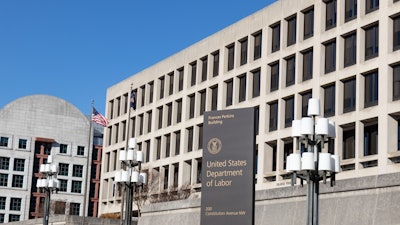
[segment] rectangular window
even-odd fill
[[[213,77],[214,77],[218,76],[219,72],[219,51],[216,52],[212,54],[213,56]]]
[[[144,106],[145,104],[145,92],[146,94],[145,89],[145,85],[144,85],[140,87],[141,100],[140,104],[141,102],[141,106]],[[118,103],[119,105],[120,101],[118,101]]]
[[[62,179],[58,179],[60,183],[60,187],[59,191],[62,192],[67,192],[68,182],[67,180]]]
[[[313,75],[313,48],[306,50],[302,52],[303,56],[303,81],[309,80],[312,79]]]
[[[13,175],[12,186],[12,187],[21,188],[23,187],[23,180],[24,176],[22,175]]]
[[[196,84],[197,72],[197,62],[195,61],[196,62],[192,62],[190,65],[191,69],[191,86],[194,86]]]
[[[239,77],[238,76],[239,82],[239,102],[245,101],[246,99],[246,74],[243,75]]]
[[[343,81],[344,92],[343,97],[343,111],[344,113],[353,111],[355,110],[356,100],[356,79],[354,78],[349,80]]]
[[[162,106],[157,108],[158,116],[158,129],[161,129],[163,126],[163,108]]]
[[[18,148],[21,149],[27,149],[27,140],[25,139],[19,139]]]
[[[193,127],[189,127],[188,129],[187,127],[187,151],[189,152],[193,151]]]
[[[208,57],[205,57],[201,59],[202,67],[201,76],[201,80],[202,82],[207,80],[208,70]]]
[[[144,126],[143,127],[144,121],[144,116],[145,115],[141,114],[138,116],[139,122],[139,135],[142,135],[143,134],[143,130]]]
[[[172,103],[170,103],[166,105],[167,109],[167,126],[170,126],[172,123]]]
[[[334,41],[330,41],[324,44],[325,48],[325,74],[332,72],[336,70],[336,40],[332,40]]]
[[[195,112],[195,95],[193,94],[188,96],[189,102],[189,119],[194,118]]]
[[[376,123],[372,124],[364,125],[364,156],[372,155],[376,155],[378,152],[378,125],[379,124]]]
[[[307,10],[303,12],[304,16],[304,31],[303,38],[304,40],[313,36],[314,30],[314,7],[310,8],[312,9],[307,9]]]
[[[228,66],[227,70],[229,71],[233,69],[234,67],[234,46],[233,44],[227,47],[228,55],[228,63],[227,67]]]
[[[19,211],[21,210],[22,200],[21,198],[11,198],[10,203],[10,210],[15,211]]]
[[[253,77],[252,82],[253,82],[252,89],[252,97],[254,98],[260,96],[260,69],[256,69],[258,70],[252,72]]]
[[[60,153],[63,154],[67,154],[68,146],[69,145],[64,144],[60,144]]]
[[[393,51],[399,50],[400,48],[400,16],[398,16],[393,18]]]
[[[301,94],[302,98],[302,117],[306,117],[309,115],[307,114],[308,108],[308,102],[311,97],[312,99],[312,91],[308,91],[306,92]]]
[[[14,171],[24,171],[25,161],[25,159],[15,158],[14,161]]]
[[[174,73],[172,72],[168,75],[169,77],[169,95],[172,95],[174,92]]]
[[[393,92],[392,97],[393,95],[393,100],[399,100],[400,98],[400,63],[399,65],[395,65],[393,68]]]
[[[150,82],[149,85],[149,103],[152,103],[153,102],[154,90],[154,82]]]
[[[0,213],[0,223],[4,223],[5,221],[5,214],[4,213]],[[9,219],[9,221],[10,221],[10,220]]]
[[[8,170],[9,168],[10,162],[10,158],[8,157],[0,157],[0,169],[3,170]]]
[[[211,110],[217,110],[218,96],[218,85],[214,85],[216,86],[211,87],[211,98],[212,96],[211,103]]]
[[[78,181],[74,180],[72,181],[71,192],[74,193],[81,193],[82,187],[82,181]]]
[[[269,103],[269,113],[270,111],[269,120],[269,132],[277,130],[278,124],[278,103],[276,100],[275,102]]]
[[[177,112],[176,116],[177,114],[176,122],[179,123],[182,121],[182,99],[178,99],[176,102],[177,108]]]
[[[165,157],[170,157],[171,140],[171,138],[170,134],[168,134],[164,136],[165,138]]]
[[[296,43],[296,16],[292,16],[292,17],[286,19],[287,21],[288,26],[287,45],[288,46],[292,45]]]
[[[345,21],[347,22],[351,20],[356,18],[357,16],[357,0],[345,0]]]
[[[200,98],[200,104],[199,111],[200,109],[199,115],[203,115],[205,110],[206,110],[206,90],[203,90],[199,92]]]
[[[366,2],[366,13],[370,13],[371,12],[379,9],[379,0],[365,0]]]
[[[150,155],[151,145],[150,140],[146,140],[148,141],[145,141],[146,145],[146,151],[145,158],[145,162],[149,162],[150,160]]]
[[[272,53],[277,51],[280,50],[280,23],[278,23],[271,26],[272,32],[272,44],[271,51]]]
[[[180,153],[180,147],[181,137],[181,133],[182,132],[178,131],[176,132],[175,133],[175,155],[179,155]]]
[[[293,153],[293,141],[291,140],[285,140],[284,143],[284,151],[283,155],[284,157],[283,162],[283,166],[285,170],[286,168],[287,162],[286,160],[288,156],[292,153]]]
[[[148,121],[147,126],[147,132],[149,133],[151,132],[152,122],[152,112],[151,110],[147,112],[147,117]]]
[[[80,204],[78,203],[70,203],[70,215],[74,215],[79,216],[80,214]]]
[[[290,86],[294,84],[295,84],[295,57],[294,55],[287,58],[286,59],[286,87]]]
[[[332,85],[325,86],[324,89],[324,116],[327,117],[334,116],[335,114],[335,84],[330,84]]]
[[[20,215],[13,214],[9,214],[9,221],[7,222],[11,222],[20,221]]]
[[[326,1],[326,17],[325,26],[326,30],[328,30],[332,28],[336,27],[337,21],[337,0],[329,0],[331,1]]]
[[[271,73],[270,80],[270,92],[275,91],[279,89],[279,61],[273,62],[275,63],[270,64]]]
[[[85,147],[83,146],[78,146],[77,149],[77,155],[83,156],[85,151]]]
[[[352,32],[352,33],[347,35],[343,37],[344,39],[344,46],[345,44],[344,51],[344,67],[347,67],[356,64],[356,50],[357,52],[356,46],[357,40],[356,36],[356,32]]]
[[[8,174],[6,174],[0,173],[0,186],[4,186],[4,187],[8,186]]]
[[[181,91],[183,90],[184,76],[184,72],[183,68],[182,68],[178,70],[179,77],[178,90]]]
[[[240,55],[240,64],[241,66],[247,63],[248,47],[248,39],[246,38],[241,41],[240,42],[240,46],[241,50]]]
[[[5,210],[6,208],[6,197],[0,197],[0,210]]]
[[[203,147],[203,124],[199,124],[201,125],[198,125],[198,149],[202,149]]]
[[[377,23],[376,25],[370,26],[364,29],[365,31],[365,60],[367,60],[378,56],[379,46],[379,26]]]
[[[364,105],[365,109],[367,107],[373,106],[378,104],[378,71],[375,71],[364,75],[365,81]]]
[[[164,98],[165,82],[165,77],[163,76],[159,78],[160,90],[159,95],[159,99],[160,99]]]
[[[292,126],[292,122],[294,119],[294,97],[290,97],[283,100],[285,100],[285,128],[290,127]]]
[[[10,138],[6,137],[0,137],[0,146],[3,147],[8,147],[8,139]]]
[[[156,143],[156,160],[159,160],[161,157],[161,146],[162,148],[161,143],[162,145],[161,141],[161,137],[158,137],[155,139]]]
[[[253,35],[254,39],[254,50],[253,50],[254,52],[253,59],[256,60],[260,58],[261,58],[262,48],[262,32],[260,32],[258,33]]]
[[[69,166],[68,164],[60,163],[59,164],[59,171],[58,175],[67,176],[68,176],[69,170]]]
[[[229,106],[233,104],[233,79],[231,79],[225,82],[226,84],[226,106]]]
[[[344,160],[347,159],[354,158],[355,156],[355,129],[353,124],[352,126],[344,128],[343,129],[343,153],[342,155]]]
[[[164,174],[163,189],[166,190],[168,189],[169,183],[169,166],[164,166]]]
[[[83,177],[83,165],[73,165],[73,176],[76,177]]]

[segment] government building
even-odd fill
[[[39,165],[47,163],[50,154],[54,163],[58,168],[58,174],[59,188],[58,193],[51,194],[50,209],[50,219],[55,215],[97,217],[103,136],[103,127],[94,124],[91,131],[90,118],[86,116],[74,106],[62,99],[53,96],[43,95],[32,95],[17,99],[0,109],[0,223],[5,223],[17,221],[23,221],[18,224],[28,224],[28,219],[43,218],[44,211],[45,193],[39,190],[36,183],[42,176]]]
[[[148,199],[142,207],[138,225],[167,224],[200,224],[201,173],[203,146],[203,113],[207,111],[254,107],[256,112],[255,224],[302,224],[306,217],[305,196],[306,188],[299,185],[291,187],[290,176],[286,171],[286,157],[294,150],[294,143],[291,133],[292,120],[307,116],[308,98],[320,98],[322,116],[335,122],[336,138],[329,144],[328,151],[340,155],[341,172],[336,175],[337,185],[333,187],[321,183],[320,210],[320,224],[400,224],[399,204],[400,194],[400,10],[400,0],[278,0],[270,5],[183,50],[108,88],[106,98],[106,116],[110,121],[104,132],[103,159],[99,208],[99,215],[120,212],[123,196],[114,184],[115,171],[121,168],[118,158],[119,152],[125,149],[128,137],[136,137],[136,147],[144,153],[143,169],[149,174]],[[131,96],[136,99],[135,109],[131,109],[129,105]]]

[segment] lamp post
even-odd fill
[[[340,159],[338,155],[333,155],[324,151],[325,147],[325,144],[336,137],[334,122],[330,121],[326,118],[315,118],[320,115],[320,108],[319,99],[311,98],[308,104],[308,117],[304,117],[300,120],[293,120],[292,125],[292,136],[296,141],[296,151],[287,157],[287,171],[292,173],[292,186],[296,183],[296,179],[299,178],[302,185],[305,180],[307,183],[307,225],[318,225],[318,213],[319,191],[319,182],[323,180],[324,184],[329,177],[330,179],[330,185],[335,186],[335,175],[340,172]],[[304,149],[299,150],[300,145],[304,145]]]
[[[127,151],[125,150],[120,151],[119,158],[121,165],[122,169],[115,172],[115,181],[116,183],[125,187],[125,200],[126,204],[125,209],[125,225],[131,225],[132,221],[132,212],[133,194],[136,188],[143,185],[147,183],[147,173],[141,173],[141,164],[143,160],[143,155],[142,151],[135,150],[136,142],[135,138],[130,138],[128,145],[129,147]]]
[[[47,163],[43,164],[40,165],[40,173],[42,174],[42,178],[37,180],[37,182],[36,187],[40,189],[40,191],[45,193],[44,212],[43,221],[43,225],[48,225],[49,221],[50,205],[50,197],[53,192],[57,193],[60,184],[57,178],[58,171],[57,164],[52,164],[52,155],[48,155]]]

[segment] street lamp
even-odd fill
[[[127,151],[125,150],[120,151],[119,155],[119,159],[121,163],[121,167],[122,169],[115,172],[115,181],[117,184],[125,186],[126,201],[125,212],[126,210],[125,219],[125,225],[131,225],[132,221],[132,212],[133,194],[136,188],[137,187],[141,186],[147,182],[147,173],[141,173],[141,164],[143,160],[143,152],[141,151],[135,150],[136,142],[135,138],[130,138],[128,145],[129,147]]]
[[[296,183],[296,179],[299,178],[302,185],[305,180],[307,183],[307,225],[318,225],[318,212],[319,190],[319,182],[322,181],[326,183],[327,178],[330,178],[331,187],[335,185],[335,175],[340,172],[340,159],[338,155],[333,155],[324,151],[325,147],[325,144],[336,137],[334,122],[330,121],[326,118],[315,118],[320,115],[320,108],[319,99],[311,98],[308,103],[308,117],[304,117],[300,120],[293,120],[292,125],[292,136],[296,141],[296,152],[291,154],[287,158],[287,171],[292,173],[292,186]],[[299,150],[299,145],[303,145],[304,149]]]
[[[47,163],[43,164],[40,165],[40,173],[42,174],[42,178],[37,180],[37,182],[36,187],[40,189],[40,191],[45,193],[44,212],[43,221],[43,225],[48,225],[49,220],[50,206],[50,195],[54,192],[58,193],[57,192],[59,188],[60,184],[58,179],[56,178],[57,176],[58,171],[57,164],[52,164],[52,155],[48,155]]]

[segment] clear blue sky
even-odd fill
[[[0,108],[21,97],[36,94],[46,94],[61,98],[76,106],[85,114],[89,114],[91,101],[93,99],[97,110],[104,114],[106,92],[107,88],[140,71],[160,61],[243,18],[271,4],[275,0],[205,0],[201,1],[179,0],[144,0],[140,1],[128,0],[0,0]]]

